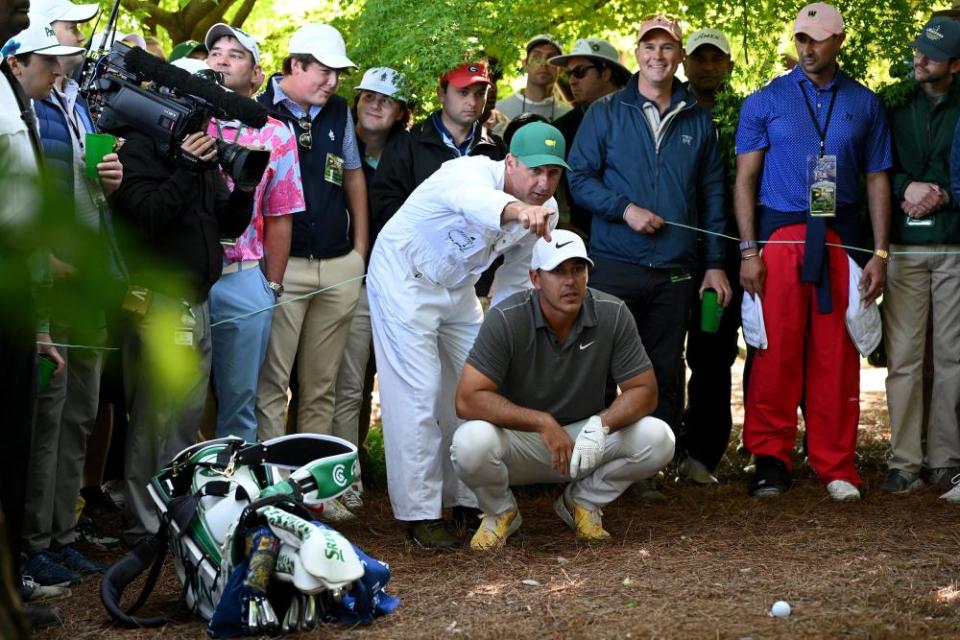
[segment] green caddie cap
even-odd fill
[[[198,50],[207,51],[206,46],[201,42],[194,40],[188,40],[178,44],[173,48],[169,57],[169,63],[188,56]]]
[[[569,167],[565,161],[565,139],[558,129],[544,122],[531,122],[518,129],[511,140],[510,153],[528,167],[536,167],[546,165],[554,165],[569,169]]]

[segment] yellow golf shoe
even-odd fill
[[[568,498],[565,490],[554,504],[555,513],[575,532],[576,539],[582,542],[597,543],[609,541],[612,536],[602,527],[602,512],[599,508],[591,510]]]
[[[505,544],[510,535],[519,529],[522,519],[517,508],[498,514],[485,514],[479,526],[470,543],[470,548],[475,551],[485,551],[500,548]]]

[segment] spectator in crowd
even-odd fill
[[[624,87],[630,78],[630,72],[621,64],[619,52],[606,40],[592,38],[578,40],[569,54],[556,56],[549,60],[550,64],[565,69],[574,98],[574,108],[556,120],[554,124],[564,136],[568,151],[572,148],[574,139],[587,110],[593,102]],[[573,201],[569,187],[569,175],[565,175],[561,192],[561,211],[569,210],[569,221],[585,238],[589,239],[591,218],[590,212]]]
[[[31,283],[40,282],[39,273],[32,277],[25,258],[5,261],[8,293],[0,298],[0,353],[7,378],[0,387],[6,427],[0,454],[0,502],[6,534],[0,554],[8,554],[12,561],[13,575],[0,574],[0,585],[7,593],[12,586],[8,581],[19,576],[22,565],[21,555],[27,484],[37,388],[35,360],[39,352],[58,363],[54,375],[62,375],[63,361],[55,346],[33,345],[35,341],[50,342],[49,332],[34,333],[36,321],[34,301],[36,291],[31,289]],[[41,145],[30,100],[41,98],[49,93],[52,83],[34,88],[32,95],[26,94],[11,66],[19,62],[3,53],[0,64],[0,154],[5,165],[0,180],[4,196],[0,205],[0,227],[5,255],[22,255],[25,232],[37,221],[39,200],[32,182],[40,168]],[[9,45],[16,36],[17,50],[23,53],[35,48],[29,41],[45,43],[39,49],[59,46],[43,21],[38,21],[33,31],[26,33],[31,21],[27,13],[28,5],[0,2],[0,39]],[[57,608],[26,606],[23,611],[33,630],[63,624],[63,613]],[[35,583],[21,582],[19,591],[24,599],[29,599]],[[28,634],[17,611],[11,612],[17,633]],[[40,55],[34,55],[38,71],[42,66],[53,71]]]
[[[282,122],[271,117],[263,128],[255,129],[232,122],[212,121],[207,134],[230,143],[269,150],[270,161],[255,192],[253,216],[248,227],[233,245],[225,245],[222,275],[210,291],[210,312],[212,324],[212,377],[217,404],[216,436],[236,435],[251,443],[257,439],[255,404],[260,367],[266,353],[273,313],[269,308],[281,298],[282,284],[289,254],[294,215],[303,212],[305,205],[295,137]],[[205,61],[210,68],[222,73],[224,86],[242,96],[251,97],[263,81],[258,44],[252,36],[240,29],[219,22],[210,28],[205,37],[205,47],[210,52]],[[224,174],[230,188],[233,182]]]
[[[551,35],[541,34],[530,39],[525,46],[526,53],[522,67],[526,75],[526,86],[516,93],[500,100],[496,104],[497,111],[508,121],[526,112],[536,113],[551,122],[559,118],[571,110],[571,106],[563,100],[556,88],[559,70],[549,63],[550,58],[563,55],[563,51],[558,42]],[[501,134],[502,130],[494,130],[496,134]]]
[[[126,140],[119,153],[124,169],[123,183],[109,198],[113,209],[127,224],[126,254],[130,268],[131,285],[123,304],[134,319],[135,329],[126,336],[122,348],[127,406],[130,415],[125,454],[125,539],[129,544],[157,531],[159,522],[146,488],[154,473],[167,464],[174,455],[194,441],[201,420],[210,374],[212,346],[208,300],[210,289],[220,276],[224,258],[218,238],[239,236],[250,225],[254,185],[238,187],[231,194],[216,165],[217,151],[214,139],[201,130],[190,134],[175,148],[167,148],[167,141],[152,138],[131,127],[117,130]],[[181,382],[184,397],[174,398],[169,389],[158,384],[155,375],[162,357],[168,357],[171,349],[197,361],[196,376]],[[159,335],[169,336],[169,343],[161,348],[146,341]],[[147,266],[152,260],[169,270],[160,276]],[[162,329],[170,319],[177,319],[178,327],[171,335]],[[141,266],[135,268],[128,257],[136,255]],[[182,282],[169,272],[183,273]]]
[[[288,387],[295,357],[298,365],[298,432],[330,434],[332,427],[337,371],[347,342],[351,320],[358,301],[369,239],[366,184],[356,139],[354,124],[347,101],[334,93],[342,72],[356,66],[346,55],[345,41],[337,30],[326,24],[307,24],[292,35],[282,73],[274,76],[258,99],[277,118],[296,133],[306,206],[304,213],[294,216],[290,254],[280,291],[291,299],[275,309],[267,353],[260,375],[256,407],[260,439],[266,439],[284,434]]]
[[[687,343],[687,362],[691,372],[687,386],[687,403],[678,440],[679,459],[678,470],[681,476],[696,483],[709,484],[717,482],[715,471],[726,450],[733,424],[731,410],[731,368],[738,354],[738,335],[742,289],[739,284],[739,254],[728,243],[724,268],[731,287],[732,297],[715,332],[701,330],[702,308],[698,295],[692,298]],[[700,106],[712,114],[718,131],[718,149],[724,172],[725,195],[724,202],[725,223],[724,234],[736,238],[737,231],[732,194],[735,160],[733,133],[729,121],[717,122],[717,118],[729,118],[730,113],[738,113],[742,99],[733,93],[728,83],[734,65],[728,40],[723,32],[716,29],[704,28],[689,35],[685,49],[684,70],[688,80],[687,89]],[[703,278],[701,269],[694,278]]]
[[[421,184],[380,232],[370,266],[368,288],[379,380],[389,491],[395,518],[408,522],[411,539],[427,548],[450,548],[460,543],[446,528],[441,514],[444,506],[476,508],[476,499],[458,480],[452,468],[448,452],[457,421],[453,407],[454,387],[482,320],[482,310],[473,285],[500,254],[506,257],[494,280],[495,302],[528,285],[527,270],[535,237],[548,237],[556,222],[556,204],[552,197],[565,166],[563,138],[557,130],[544,123],[532,123],[520,129],[512,140],[511,151],[503,162],[480,156],[449,161]]]
[[[200,60],[205,60],[209,54],[205,44],[196,40],[187,40],[176,45],[172,48],[168,61],[173,62],[182,58],[192,58]]]
[[[640,68],[625,89],[594,105],[585,115],[571,152],[569,182],[574,200],[592,213],[591,255],[596,265],[591,277],[595,288],[623,299],[634,317],[642,341],[653,364],[660,396],[654,415],[678,431],[682,411],[683,347],[691,301],[708,289],[716,290],[719,303],[727,306],[732,293],[724,271],[724,241],[716,235],[724,231],[723,194],[723,171],[712,121],[674,74],[684,58],[680,28],[675,22],[660,15],[641,23],[635,57]],[[697,232],[667,223],[677,223],[710,231],[699,247]],[[692,281],[699,269],[704,275],[700,281]]]
[[[337,377],[335,407],[332,433],[357,445],[362,452],[370,423],[371,399],[376,367],[372,352],[372,335],[367,287],[364,282],[350,328],[348,340]],[[356,115],[356,133],[367,186],[372,184],[385,147],[392,138],[405,133],[410,124],[411,112],[406,100],[404,90],[406,79],[402,74],[388,67],[375,67],[367,70],[358,86],[353,108]],[[341,501],[348,510],[354,511],[362,507],[362,482],[358,481],[342,497]],[[373,248],[378,230],[376,225],[370,225],[369,247]],[[365,455],[360,463],[365,464]]]
[[[491,84],[485,64],[477,62],[463,64],[441,76],[438,92],[441,108],[422,121],[414,125],[409,132],[394,136],[385,148],[371,188],[372,226],[380,230],[403,204],[410,194],[445,162],[458,157],[483,155],[495,160],[502,160],[507,152],[505,146],[490,135],[478,120],[484,108],[487,91]]]
[[[466,421],[455,432],[450,457],[461,480],[475,492],[484,517],[469,546],[478,552],[501,547],[522,522],[510,486],[537,483],[568,483],[553,508],[583,542],[606,542],[611,536],[603,527],[601,510],[637,481],[653,476],[673,458],[674,436],[666,423],[650,416],[657,403],[656,379],[632,318],[623,301],[587,287],[589,259],[582,239],[571,231],[555,230],[549,242],[542,238],[535,243],[529,273],[534,289],[515,293],[489,311],[464,367],[456,397],[457,414]],[[610,376],[622,391],[609,407],[604,401],[605,384]]]
[[[167,56],[160,41],[155,36],[145,36],[144,40],[146,44],[146,50],[153,55],[163,60],[167,60]]]
[[[95,425],[104,352],[96,349],[68,349],[61,352],[66,366],[65,375],[55,376],[39,396],[28,483],[27,516],[24,534],[29,555],[24,571],[42,586],[79,582],[80,575],[102,571],[105,565],[87,559],[75,548],[77,511],[76,504],[81,489],[88,439]],[[84,147],[86,134],[95,132],[94,123],[72,74],[82,63],[84,37],[78,26],[96,17],[98,5],[75,5],[65,0],[39,0],[31,6],[37,23],[49,22],[58,44],[60,71],[52,91],[35,103],[46,168],[59,192],[72,196],[78,227],[89,231],[89,240],[99,233],[104,258],[122,272],[105,197],[117,189],[122,177],[122,167],[115,152],[104,157],[97,181],[85,177]],[[99,309],[80,314],[68,306],[76,270],[68,247],[52,247],[51,338],[56,342],[98,346],[106,344],[105,315]]]
[[[745,406],[744,444],[756,458],[756,469],[749,491],[752,496],[778,496],[789,488],[799,405],[804,402],[809,463],[834,501],[858,500],[860,479],[854,464],[859,412],[859,355],[845,328],[851,264],[846,251],[835,245],[869,247],[857,210],[861,177],[865,177],[868,205],[873,231],[873,254],[865,265],[859,287],[863,302],[870,303],[882,292],[885,280],[890,216],[890,186],[886,171],[893,165],[888,124],[877,96],[842,72],[835,60],[845,39],[844,20],[835,7],[820,2],[802,7],[793,26],[799,64],[747,98],[741,110],[736,139],[737,165],[735,205],[741,241],[741,282],[747,294],[760,297],[768,347],[755,352]],[[771,242],[759,253],[757,239]],[[862,259],[864,252],[856,251],[852,257]],[[816,192],[811,177],[818,173]]]
[[[884,335],[888,365],[886,384],[892,451],[882,491],[902,495],[922,487],[921,471],[927,471],[929,481],[942,492],[951,488],[951,480],[960,470],[960,424],[956,407],[960,406],[960,259],[960,207],[950,193],[950,156],[960,111],[960,84],[953,75],[960,71],[960,23],[946,16],[931,19],[912,42],[914,87],[905,101],[888,112],[894,147],[894,167],[891,175],[894,201],[890,232],[892,250],[898,254],[888,267],[883,307]],[[932,312],[933,380],[928,407],[924,401],[924,359],[928,322]]]

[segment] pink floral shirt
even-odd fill
[[[233,247],[224,247],[225,264],[242,261],[262,259],[264,254],[263,241],[264,216],[276,216],[292,214],[306,210],[295,136],[278,120],[271,117],[262,129],[254,129],[236,122],[221,122],[222,138],[229,143],[235,142],[245,146],[258,146],[271,151],[271,159],[255,192],[253,216],[249,225]],[[211,121],[208,130],[210,136],[219,137],[216,122]],[[229,176],[223,174],[231,190],[234,185]]]

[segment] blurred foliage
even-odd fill
[[[382,422],[378,422],[370,428],[365,443],[367,451],[366,464],[364,471],[364,477],[369,478],[371,486],[366,488],[372,488],[387,489],[387,476],[385,456],[382,427]]]

